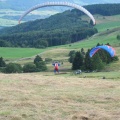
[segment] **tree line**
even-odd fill
[[[60,30],[61,29],[57,30],[45,31],[40,32],[42,31],[38,31],[23,33],[19,33],[10,35],[6,35],[0,36],[0,44],[1,42],[0,46],[3,47],[29,47],[42,48],[50,46],[65,45],[63,44],[73,43],[81,40],[91,36],[98,32],[96,28],[77,28],[75,29],[73,28],[69,30],[68,29]]]
[[[22,73],[22,72],[26,73],[37,72],[46,71],[47,69],[47,67],[45,61],[43,61],[43,59],[39,56],[37,55],[34,60],[33,62],[29,63],[27,63],[22,66],[20,64],[16,63],[8,63],[7,65],[2,57],[0,59],[0,72],[7,73]]]
[[[116,3],[112,4],[96,4],[84,6],[89,12],[90,10],[90,13],[95,14],[99,14],[105,16],[119,15],[120,13],[120,3]],[[73,12],[77,12],[76,11],[80,14],[78,15],[83,15],[83,13],[75,9],[73,9]]]

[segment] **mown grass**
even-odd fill
[[[95,18],[97,23],[95,27],[96,28],[97,28],[99,32],[105,31],[109,29],[112,29],[116,27],[120,27],[120,15],[108,16],[95,15]]]
[[[89,48],[93,47],[97,45],[97,43],[103,44],[107,44],[108,43],[113,46],[119,45],[118,46],[120,45],[120,40],[117,40],[117,36],[119,33],[119,31],[114,31],[116,32],[109,33],[109,31],[107,31],[107,33],[102,32],[104,33],[100,35],[99,34],[95,36],[89,38],[85,40],[75,43],[74,43],[70,45],[64,45],[63,47],[70,49],[78,49],[85,48]]]
[[[107,72],[94,72],[88,73],[84,73],[80,75],[77,75],[81,78],[85,78],[83,77],[88,78],[100,78],[104,80],[106,79],[109,80],[107,79],[111,80],[111,79],[116,81],[117,79],[119,82],[120,78],[120,74],[119,73],[120,71],[111,71]]]
[[[45,49],[41,49],[29,48],[6,48],[0,47],[0,56],[6,59],[15,59],[22,58],[31,57],[38,54],[43,53],[41,52],[45,51]]]
[[[82,120],[86,119],[95,120],[118,120],[120,116],[119,111],[120,113],[119,109],[120,105],[118,101],[120,100],[119,93],[120,95],[119,87],[120,81],[116,81],[113,79],[103,79],[100,77],[91,77],[90,74],[86,77],[84,78],[80,78],[80,76],[69,76],[55,75],[51,73],[50,74],[49,76],[46,76],[45,73],[33,73],[31,74],[0,74],[0,89],[1,93],[0,100],[0,109],[1,107],[0,114],[0,119],[3,120],[41,120],[39,119],[46,120],[78,120],[76,119]]]
[[[115,28],[116,27],[120,27],[120,21],[113,21],[111,22],[112,21],[102,24],[104,23],[102,23],[95,26],[98,30],[99,32],[104,31]]]

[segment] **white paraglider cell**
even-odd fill
[[[83,7],[77,4],[66,2],[48,2],[40,4],[39,4],[31,8],[27,11],[20,17],[19,22],[20,23],[23,18],[32,11],[33,11],[39,8],[50,6],[66,6],[75,8],[83,12],[90,17],[93,22],[93,25],[97,24],[96,23],[94,18],[92,14],[87,10]]]

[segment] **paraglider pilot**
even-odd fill
[[[59,69],[60,63],[56,62],[52,64],[54,67],[54,73],[58,72],[59,74]]]

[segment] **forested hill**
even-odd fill
[[[117,15],[120,14],[120,3],[116,4],[103,4],[89,5],[84,7],[93,14],[99,14],[105,16]]]
[[[24,23],[22,23],[19,25],[5,29],[4,28],[1,32],[1,34],[4,33],[9,33],[7,34],[11,33],[9,34],[15,33],[35,31],[39,31],[48,30],[46,31],[57,29],[68,29],[76,27],[81,27],[81,28],[86,26],[87,28],[89,25],[87,21],[82,21],[80,16],[79,13],[75,14],[76,13],[69,10],[62,13],[59,13],[48,18],[44,19],[37,20]]]
[[[75,42],[83,39],[89,36],[91,36],[97,32],[97,30],[92,27],[93,26],[89,24],[90,19],[88,17],[88,21],[83,21],[81,18],[81,17],[78,12],[68,10],[63,13],[61,13],[57,14],[45,19],[37,20],[24,23],[21,24],[16,26],[4,29],[0,31],[1,34],[0,37],[1,40],[7,41],[7,45],[19,47],[36,47],[38,48],[50,46],[62,45],[68,43]]]
[[[78,41],[90,36],[91,36],[96,33],[97,33],[97,31],[90,23],[89,17],[88,19],[89,21],[83,21],[81,17],[84,14],[78,10],[74,9],[73,10],[69,10],[62,13],[57,14],[45,19],[37,20],[24,23],[21,24],[16,26],[0,30],[0,38],[3,44],[3,46],[7,46],[32,47],[43,47],[59,45],[69,43]],[[90,12],[94,14],[109,15],[115,15],[120,14],[120,4],[101,4],[99,5],[93,5],[85,6]]]

